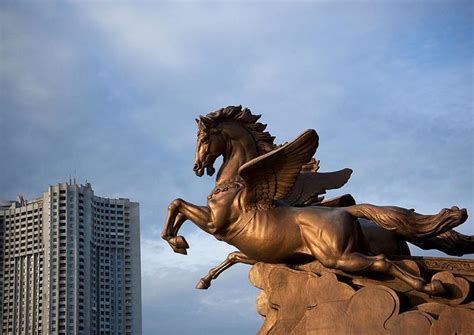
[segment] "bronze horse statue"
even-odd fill
[[[206,289],[221,272],[236,263],[254,264],[258,262],[300,264],[316,260],[328,268],[341,270],[348,273],[377,272],[393,276],[407,283],[415,289],[433,295],[444,293],[443,285],[437,280],[429,282],[408,272],[388,259],[385,254],[409,254],[405,241],[409,241],[423,248],[436,248],[455,255],[474,252],[474,241],[472,236],[465,236],[451,229],[467,220],[467,210],[455,207],[441,210],[437,215],[421,215],[412,210],[391,206],[377,206],[369,204],[356,204],[350,194],[334,200],[324,201],[320,196],[327,189],[340,187],[346,182],[352,171],[348,169],[326,174],[317,172],[318,162],[313,157],[320,141],[315,130],[308,130],[291,142],[278,146],[273,143],[274,139],[268,132],[264,132],[266,126],[258,122],[260,115],[255,115],[240,106],[230,106],[197,118],[198,130],[194,169],[197,176],[202,176],[205,170],[210,177],[215,171],[213,166],[217,157],[223,155],[223,162],[217,175],[216,186],[208,197],[206,206],[197,206],[180,199],[173,200],[169,206],[164,227],[161,235],[177,253],[185,254],[189,246],[183,236],[176,235],[185,220],[190,220],[207,233],[238,248],[240,252],[232,252],[223,263],[213,269],[197,283],[197,288]],[[359,222],[359,218],[368,219],[383,229],[376,229],[374,235]],[[378,237],[383,238],[383,232],[392,236],[395,243],[378,243]]]

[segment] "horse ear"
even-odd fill
[[[204,131],[205,129],[205,125],[202,121],[202,117],[200,114],[199,119],[197,117],[195,120],[197,124],[198,128],[200,131]]]
[[[205,126],[197,117],[195,120],[197,124],[198,129],[199,131],[203,131],[205,130]]]
[[[202,124],[204,129],[211,128],[214,126],[214,121],[211,119],[207,117],[200,115],[199,117],[201,125]]]

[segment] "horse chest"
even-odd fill
[[[212,194],[208,199],[208,207],[210,208],[212,217],[212,222],[217,233],[227,226],[237,218],[240,212],[235,208],[234,203],[239,202],[236,200],[236,196],[239,190],[233,189],[228,189],[228,190]]]

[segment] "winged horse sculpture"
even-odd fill
[[[308,130],[289,143],[277,146],[273,142],[275,138],[265,131],[266,126],[258,122],[260,115],[255,115],[240,106],[228,106],[195,120],[198,124],[197,145],[193,170],[198,176],[215,174],[214,164],[217,157],[223,156],[223,162],[217,174],[216,185],[208,197],[206,206],[197,206],[180,199],[173,200],[169,206],[162,236],[177,253],[185,254],[189,246],[184,237],[178,235],[179,229],[186,220],[190,220],[207,233],[238,248],[238,252],[231,253],[222,264],[212,269],[197,283],[197,288],[206,289],[221,272],[237,263],[253,264],[257,262],[299,264],[316,260],[326,267],[350,273],[377,272],[393,276],[407,283],[415,289],[432,295],[443,294],[443,285],[437,280],[429,282],[408,272],[388,259],[386,254],[405,254],[409,253],[405,240],[425,248],[436,248],[451,254],[474,253],[474,241],[472,236],[465,236],[451,229],[467,220],[467,210],[455,207],[443,209],[436,215],[423,215],[408,209],[391,206],[377,206],[369,204],[356,204],[350,194],[334,200],[326,201],[320,196],[328,189],[341,187],[348,179],[352,171],[348,169],[330,173],[317,173],[318,163],[313,157],[318,146],[319,139],[315,130]],[[373,236],[358,219],[368,219],[380,227]],[[393,237],[390,243],[381,243],[384,233]]]

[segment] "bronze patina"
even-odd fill
[[[206,289],[221,272],[237,263],[254,264],[258,262],[300,265],[316,260],[327,268],[355,274],[378,273],[390,275],[404,282],[416,290],[432,295],[442,294],[445,290],[441,281],[434,279],[430,281],[408,271],[389,259],[384,255],[409,255],[406,241],[427,249],[438,249],[452,255],[460,255],[474,252],[474,238],[457,233],[453,228],[463,223],[467,218],[467,210],[456,207],[446,208],[434,215],[421,215],[412,210],[393,206],[378,206],[370,204],[356,204],[351,195],[345,195],[336,199],[326,200],[322,197],[326,190],[340,187],[346,183],[352,171],[348,169],[327,173],[318,172],[319,162],[313,158],[317,148],[319,139],[315,130],[307,130],[291,142],[280,145],[273,144],[275,138],[265,131],[267,126],[257,121],[261,117],[240,106],[228,106],[196,119],[198,128],[194,170],[197,176],[215,174],[214,163],[219,156],[223,156],[223,162],[217,174],[216,185],[208,197],[206,206],[198,206],[179,199],[173,200],[169,206],[162,236],[177,253],[185,254],[189,246],[184,237],[178,235],[179,229],[186,220],[190,220],[207,233],[238,248],[238,252],[231,253],[223,263],[213,269],[197,283],[197,288]]]

